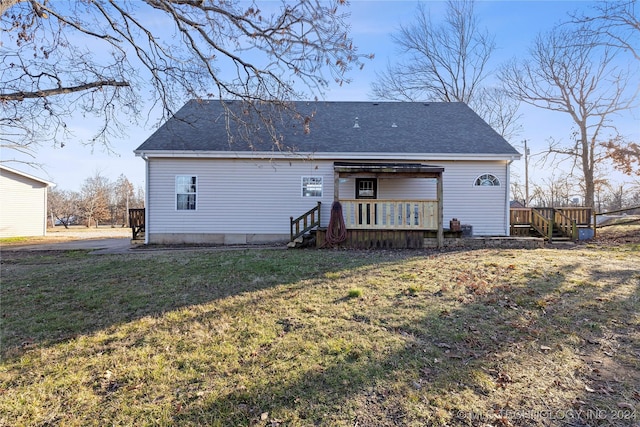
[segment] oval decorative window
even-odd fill
[[[475,180],[475,186],[500,186],[500,182],[498,178],[494,175],[490,174],[484,174],[480,176]]]

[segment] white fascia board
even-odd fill
[[[152,158],[189,158],[234,159],[262,159],[266,160],[281,159],[320,160],[383,160],[432,161],[475,161],[479,160],[492,161],[509,161],[521,159],[521,154],[462,154],[440,153],[382,153],[324,152],[320,153],[306,152],[251,152],[215,151],[155,150],[153,151],[133,151],[138,156]]]
[[[24,172],[16,170],[12,168],[2,165],[0,165],[0,169],[3,169],[11,173],[22,176],[29,179],[47,185],[45,186],[54,187],[57,185],[55,183],[42,179]]]

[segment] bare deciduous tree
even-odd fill
[[[580,168],[584,186],[584,205],[593,207],[596,169],[605,156],[601,144],[606,137],[606,133],[617,133],[612,120],[616,114],[631,107],[635,93],[628,88],[630,72],[616,66],[614,60],[617,50],[608,46],[600,46],[584,32],[565,26],[560,26],[547,33],[538,36],[529,52],[529,58],[520,62],[513,61],[501,70],[500,77],[507,91],[522,102],[538,107],[567,114],[576,129],[571,142],[565,145],[551,144],[549,153],[568,157]]]
[[[581,31],[596,40],[599,44],[619,48],[631,54],[636,60],[640,62],[640,17],[637,0],[618,0],[614,1],[600,1],[595,5],[590,13],[572,14],[573,22],[580,24]],[[634,174],[640,175],[640,147],[637,142],[623,141],[620,137],[615,137],[603,143],[609,157],[617,169],[630,176]],[[634,163],[637,167],[634,171]]]
[[[562,174],[559,176],[554,175],[541,179],[539,183],[534,183],[532,187],[532,195],[533,204],[542,207],[571,206],[572,196],[576,194],[576,185],[570,176]]]
[[[519,122],[521,115],[518,113],[519,105],[506,91],[500,88],[483,88],[478,91],[478,95],[471,100],[469,106],[483,118],[492,128],[506,139],[511,140],[522,132],[522,127]]]
[[[474,0],[448,0],[445,21],[441,24],[433,20],[423,3],[418,6],[416,21],[410,25],[403,25],[392,38],[405,59],[389,65],[386,71],[378,74],[378,80],[372,86],[372,93],[377,98],[398,101],[425,101],[462,102],[466,103],[507,139],[518,132],[517,119],[517,103],[507,97],[496,88],[488,88],[483,84],[489,73],[487,65],[495,48],[494,38],[480,27],[474,8]]]
[[[93,176],[86,179],[83,184],[80,192],[81,198],[79,205],[80,211],[83,217],[86,221],[86,226],[89,227],[93,221],[97,228],[100,222],[109,220],[111,218],[110,205],[110,201],[112,194],[112,186],[109,180],[97,171]]]
[[[481,86],[482,81],[487,77],[486,66],[495,48],[494,40],[487,32],[480,29],[474,10],[474,2],[470,0],[459,1],[449,0],[447,4],[447,11],[444,23],[440,25],[434,22],[424,4],[419,4],[415,23],[401,27],[393,39],[407,57],[406,61],[390,65],[387,71],[381,74],[378,83],[373,85],[373,93],[379,97],[400,100],[428,99],[449,102],[456,101],[469,103]]]
[[[637,0],[617,0],[613,1],[600,1],[594,7],[591,13],[579,14],[572,14],[573,22],[581,25],[582,31],[586,33],[589,37],[597,39],[601,44],[621,48],[629,52],[636,60],[640,61],[640,11],[637,10],[638,4]]]
[[[55,220],[52,226],[55,225],[55,221],[57,221],[66,228],[80,218],[80,214],[79,207],[80,197],[78,193],[72,191],[59,189],[50,187],[47,199],[48,209],[50,215]]]
[[[246,101],[247,108],[266,102],[288,107],[286,101],[303,97],[302,90],[309,91],[304,97],[319,96],[330,82],[346,83],[346,74],[354,65],[362,66],[361,57],[350,39],[343,9],[345,0],[303,0],[261,4],[268,10],[262,12],[255,3],[232,0],[152,0],[130,1],[98,0],[93,1],[3,0],[0,4],[2,46],[0,50],[0,142],[3,149],[10,148],[25,152],[33,152],[34,144],[47,142],[62,146],[67,138],[70,117],[78,114],[98,117],[101,122],[90,141],[108,144],[109,138],[123,133],[123,116],[126,120],[140,118],[144,101],[150,100],[152,107],[161,106],[164,120],[187,98],[239,99]],[[271,117],[263,117],[262,127],[272,127]]]
[[[122,220],[122,226],[128,226],[128,209],[133,206],[135,201],[134,186],[122,173],[113,185],[113,192],[112,196],[113,204],[113,209],[112,222]]]

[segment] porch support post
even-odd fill
[[[443,215],[443,176],[441,172],[437,180],[437,190],[438,212],[438,223],[437,240],[438,248],[442,248],[444,246]]]
[[[334,170],[334,201],[339,201],[339,172],[338,172]]]

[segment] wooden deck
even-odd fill
[[[129,209],[129,223],[132,230],[132,240],[138,240],[142,239],[143,234],[145,230],[145,208],[139,209]]]
[[[389,230],[438,230],[438,202],[434,200],[377,200],[347,199],[341,201],[344,213],[346,229]]]
[[[340,201],[343,207],[346,232],[346,239],[339,246],[357,249],[417,249],[424,247],[425,232],[430,231],[434,234],[438,229],[438,202],[434,200],[382,200],[344,199]],[[324,244],[322,231],[317,236],[317,242],[320,247]]]
[[[578,228],[591,228],[592,209],[587,207],[562,207],[558,208],[550,207],[530,208],[510,208],[510,236],[523,236],[538,235],[548,240],[578,240]]]
[[[438,242],[438,246],[442,246],[443,236],[438,221],[440,204],[435,200],[418,200],[342,199],[339,206],[342,213],[341,217],[343,221],[340,243],[333,242],[334,237],[326,239],[326,229],[320,228],[320,202],[313,208],[296,218],[290,216],[290,247],[297,247],[296,242],[304,247],[304,235],[314,233],[316,238],[316,247],[325,247],[328,243],[328,239],[332,241],[331,245],[354,248],[422,248],[425,237],[432,238]]]
[[[418,249],[424,247],[424,232],[415,230],[376,230],[348,229],[346,232],[345,240],[336,246],[353,249]],[[326,229],[319,229],[316,234],[316,247],[321,248],[325,246]]]

